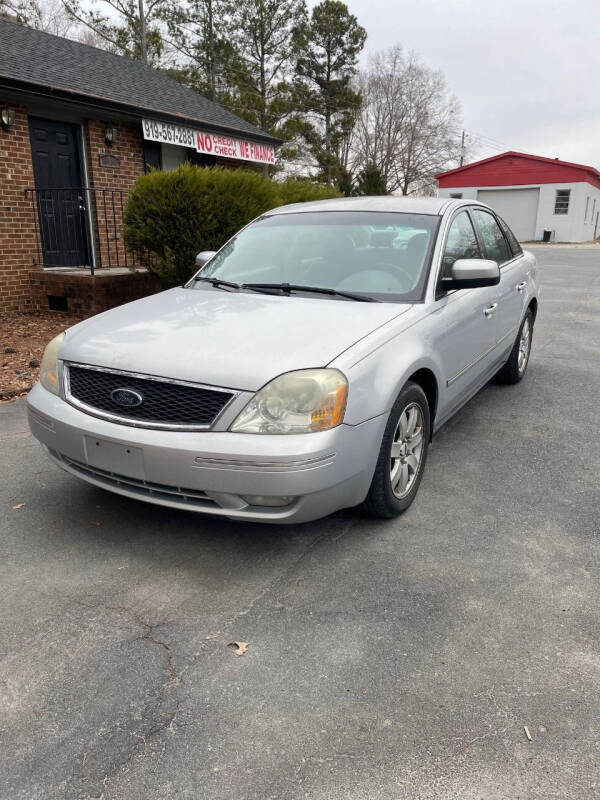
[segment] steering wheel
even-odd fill
[[[370,265],[369,270],[380,270],[386,272],[396,279],[403,278],[406,283],[407,289],[411,288],[414,282],[413,278],[404,268],[389,262],[381,261]]]

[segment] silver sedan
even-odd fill
[[[40,381],[28,396],[30,427],[55,463],[73,475],[118,494],[174,508],[244,520],[302,523],[357,504],[378,517],[394,517],[408,508],[418,491],[432,435],[495,374],[506,383],[517,383],[526,372],[538,302],[535,258],[521,247],[503,220],[489,206],[457,200],[381,197],[334,200],[287,206],[268,212],[243,229],[217,252],[200,253],[197,274],[186,284],[90,318],[52,340],[44,353]]]

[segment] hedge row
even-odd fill
[[[195,255],[202,250],[217,250],[238,230],[260,214],[272,208],[289,203],[303,202],[341,196],[333,187],[315,184],[309,181],[292,179],[282,182],[275,182],[254,171],[238,169],[206,168],[183,165],[173,172],[154,171],[139,178],[130,193],[124,213],[124,238],[127,248],[145,265],[160,278],[164,286],[172,286],[184,282],[194,271]]]

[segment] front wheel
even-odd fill
[[[430,435],[430,412],[428,402],[425,394],[419,385],[409,382],[402,390],[393,407],[384,434],[377,463],[369,492],[363,506],[364,510],[372,516],[383,518],[392,518],[404,512],[412,503],[418,490],[427,457]]]

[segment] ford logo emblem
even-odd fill
[[[137,391],[127,388],[117,388],[110,392],[111,399],[120,406],[132,408],[139,406],[143,403],[143,395]]]

